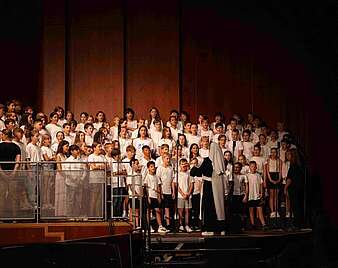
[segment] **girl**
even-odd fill
[[[233,156],[231,152],[232,151],[225,151],[224,154],[224,162],[226,170],[226,174],[230,182],[232,180],[233,166]]]
[[[58,114],[58,120],[57,124],[62,127],[64,123],[68,122],[67,121],[64,117],[65,113],[64,109],[62,107],[58,106],[57,106],[54,108],[54,112]]]
[[[62,131],[62,129],[60,125],[58,125],[59,118],[58,113],[54,112],[53,111],[50,115],[50,120],[49,124],[45,125],[47,126],[45,127],[48,132],[48,133],[51,137],[52,141],[52,145],[55,141],[56,143],[56,134],[58,131]]]
[[[276,217],[280,217],[279,216],[277,200],[281,181],[281,172],[282,162],[277,156],[277,149],[272,147],[270,156],[267,160],[265,167],[267,182],[267,187],[269,190],[269,202],[270,214],[270,218]]]
[[[43,135],[42,139],[42,143],[41,150],[44,163],[43,164],[42,169],[43,167],[44,176],[42,176],[42,190],[43,188],[42,194],[43,194],[42,198],[43,206],[41,207],[48,209],[48,208],[52,208],[54,199],[54,196],[50,194],[55,190],[54,188],[54,184],[52,178],[52,176],[54,168],[54,163],[47,163],[56,160],[56,155],[51,148],[51,139],[49,135],[47,134],[48,135]]]
[[[162,132],[162,137],[159,142],[158,145],[158,150],[159,150],[162,144],[167,144],[169,147],[169,153],[171,154],[176,144],[172,136],[170,127],[164,126]]]
[[[201,138],[198,134],[198,128],[197,124],[193,123],[192,123],[190,128],[190,132],[192,133],[186,135],[188,142],[188,146],[191,146],[191,144],[196,143],[196,144],[200,144],[200,138]]]
[[[80,131],[84,132],[84,126],[87,121],[88,117],[89,116],[87,112],[81,112],[80,117],[80,122],[77,124],[76,131]]]
[[[254,147],[254,144],[250,141],[251,131],[247,129],[245,129],[242,134],[242,141],[243,151],[243,155],[245,155],[246,159],[251,159]]]
[[[74,120],[74,115],[71,111],[67,111],[66,114],[65,118],[68,123],[72,123],[70,122]]]
[[[102,111],[98,111],[96,114],[95,119],[93,125],[96,131],[100,131],[98,130],[104,125],[102,124],[106,122],[106,116],[104,112]]]
[[[133,109],[129,108],[127,108],[124,115],[124,120],[121,126],[126,127],[128,131],[129,135],[130,137],[132,133],[132,132],[137,129],[137,120],[134,119],[135,115],[135,113]]]
[[[189,156],[189,150],[186,137],[184,134],[180,134],[179,132],[178,137],[178,144],[182,146],[182,157],[186,158],[187,160]]]
[[[51,145],[51,148],[54,153],[56,153],[59,145],[61,142],[62,141],[65,139],[65,136],[63,132],[62,131],[58,131],[56,134],[56,138],[55,142]]]
[[[163,126],[163,122],[161,120],[160,116],[159,111],[156,107],[152,107],[149,111],[149,117],[145,122],[145,124],[150,132],[150,133],[154,130],[155,124],[154,126],[154,121],[159,121],[161,125],[161,129]]]
[[[121,127],[120,132],[118,139],[118,140],[120,147],[121,158],[122,160],[127,157],[127,150],[126,150],[128,146],[132,144],[132,141],[128,136],[127,128],[125,127]]]
[[[267,141],[267,145],[271,151],[271,148],[278,148],[279,146],[278,135],[276,130],[272,129],[270,132],[270,134],[267,138],[268,142]]]
[[[69,142],[64,140],[59,143],[58,148],[56,154],[56,164],[57,170],[55,180],[55,216],[65,216],[66,214],[66,192],[65,177],[63,173],[62,162],[66,161],[69,155]]]
[[[135,139],[134,139],[132,143],[136,150],[136,158],[140,160],[141,159],[143,155],[142,148],[144,145],[148,145],[153,153],[154,147],[153,141],[150,137],[149,139],[148,130],[146,126],[141,126],[138,131],[138,137]]]
[[[219,112],[215,114],[214,118],[214,122],[211,123],[210,127],[212,131],[214,131],[215,134],[215,127],[217,123],[221,123],[223,125],[223,129],[225,129],[225,124],[223,123],[224,119],[224,117],[222,113],[220,112]]]
[[[93,142],[92,147],[93,153],[89,155],[87,159],[90,171],[89,176],[89,215],[93,217],[98,217],[102,216],[103,211],[101,209],[103,208],[102,203],[103,186],[105,175],[105,171],[107,170],[105,157],[102,154],[102,144],[95,142]]]
[[[75,133],[77,134],[76,135],[74,140],[74,144],[79,146],[80,148],[82,144],[85,143],[85,133],[83,131],[79,131]]]
[[[118,140],[119,133],[120,129],[120,118],[118,116],[114,116],[109,132],[111,139],[112,140]]]
[[[34,122],[33,117],[33,115],[32,114],[28,114],[26,113],[22,115],[20,122],[20,128],[23,130],[25,130],[26,127],[33,127]]]
[[[267,146],[266,137],[264,134],[260,134],[259,137],[259,141],[258,145],[260,146],[261,150],[261,156],[265,158],[266,159],[268,158],[270,154],[269,147]]]
[[[202,158],[205,158],[209,156],[209,137],[207,136],[203,136],[202,135],[200,144],[200,148],[199,152]]]

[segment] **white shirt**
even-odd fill
[[[233,153],[234,162],[238,161],[237,160],[239,155],[239,151],[242,151],[243,150],[243,146],[241,141],[227,141],[226,146],[229,151]],[[235,147],[233,147],[234,145],[235,142]]]
[[[112,126],[111,128],[110,126],[110,130],[109,132],[112,140],[117,140],[119,139],[118,132],[118,126]]]
[[[247,176],[249,189],[249,193],[248,200],[259,200],[259,194],[261,194],[261,186],[263,182],[263,180],[260,174],[256,173],[255,174],[249,173]]]
[[[190,177],[189,171],[185,172],[179,171],[178,174],[178,181],[177,185],[184,193],[188,193],[191,183],[194,183],[194,179],[191,175]],[[183,197],[179,191],[178,192],[178,198],[184,199],[183,198]],[[192,196],[190,195],[189,199],[191,199]],[[174,180],[177,182],[177,179]]]
[[[206,136],[209,138],[209,142],[212,141],[214,133],[213,135],[213,131],[208,129],[209,130],[205,130],[201,129],[200,131],[200,135],[201,137]]]
[[[119,162],[114,161],[113,163],[112,161],[111,171],[114,173],[120,173],[125,171],[127,172],[131,170],[130,163],[129,161]],[[122,187],[126,187],[126,177],[122,175],[112,175],[111,180],[111,185],[113,188]]]
[[[241,195],[245,194],[245,184],[248,183],[248,180],[246,175],[240,174],[233,174],[233,178],[234,186],[233,195]]]
[[[255,161],[257,165],[257,172],[261,174],[263,174],[263,172],[264,168],[263,168],[266,162],[266,159],[264,157],[258,156],[260,157],[254,156],[249,160],[251,161]]]
[[[154,148],[155,148],[157,155],[159,152],[159,144],[162,137],[162,132],[160,131],[156,131],[155,129],[151,129],[150,132],[150,136],[152,139],[154,144]]]
[[[62,165],[63,170],[65,170],[69,172],[65,172],[66,177],[65,181],[66,185],[74,187],[78,186],[79,183],[85,179],[86,173],[86,166],[82,159],[80,157],[76,158],[75,159],[73,156],[69,156]]]
[[[45,128],[48,132],[51,137],[51,139],[52,143],[56,142],[56,134],[58,131],[62,131],[62,129],[59,125],[53,124],[49,123],[51,124],[47,124]]]
[[[132,140],[130,139],[126,139],[119,137],[118,139],[120,147],[121,157],[122,159],[127,157],[126,148],[130,145],[132,144]]]
[[[174,139],[169,139],[161,138],[158,144],[158,148],[159,147],[163,144],[167,144],[169,147],[169,153],[172,153],[172,151],[176,144]]]
[[[132,143],[136,150],[136,156],[135,156],[138,160],[142,158],[143,156],[142,148],[144,145],[148,145],[152,151],[153,149],[154,151],[154,144],[151,138],[147,138],[143,139],[139,138],[135,138]]]
[[[43,160],[41,149],[40,147],[31,143],[29,143],[26,148],[27,156],[28,159],[30,159],[30,162],[39,162]]]
[[[53,155],[53,151],[50,147],[44,146],[42,146],[41,149],[42,155],[45,155],[46,154],[48,158],[51,158]]]
[[[89,183],[103,183],[105,178],[105,171],[104,169],[100,170],[93,170],[91,169],[89,173]],[[101,155],[96,155],[93,153],[89,155],[87,161],[90,165],[90,163],[100,162],[100,164],[106,163],[106,159],[105,156]]]
[[[253,150],[254,150],[254,145],[253,143],[248,141],[249,142],[242,141],[243,150],[243,154],[246,158],[247,159],[251,159]]]
[[[189,149],[191,145],[195,143],[196,144],[199,146],[200,142],[201,136],[197,135],[187,134],[186,136],[188,143]]]
[[[199,151],[200,156],[203,158],[205,158],[209,156],[209,149],[200,148]]]
[[[137,173],[132,170],[132,168],[129,168],[127,172],[128,175],[126,179],[126,182],[128,186],[128,193],[131,198],[133,195],[132,187],[133,185],[133,181],[134,179],[135,189],[135,195],[142,196],[143,196],[143,181],[141,173]]]
[[[165,194],[172,194],[172,188],[171,188],[174,177],[174,174],[173,169],[171,166],[165,167],[162,165],[157,168],[156,174],[159,178],[161,180],[162,186],[162,193]]]
[[[148,196],[151,198],[157,198],[157,196],[158,186],[161,185],[161,181],[156,174],[154,175],[152,175],[148,173],[147,174],[145,178],[145,183],[147,186]]]
[[[92,144],[94,140],[92,136],[85,134],[85,142],[87,146],[92,146]]]

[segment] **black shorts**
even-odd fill
[[[261,199],[257,200],[252,200],[248,201],[248,206],[251,207],[262,207],[263,205],[263,200]]]
[[[280,183],[276,184],[271,183],[269,179],[268,181],[268,186],[267,184],[268,189],[279,189],[280,187]],[[271,180],[276,181],[278,181],[279,177],[279,172],[269,172],[271,179]]]
[[[157,198],[150,198],[150,202],[149,207],[151,209],[160,208],[160,205]]]
[[[166,208],[173,208],[174,206],[174,201],[171,194],[163,194],[163,207]]]

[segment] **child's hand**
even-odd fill
[[[244,197],[242,201],[243,203],[247,203],[248,199],[247,196],[244,196]]]
[[[260,194],[262,193],[258,194],[258,199],[261,199],[262,198],[262,194]]]
[[[175,193],[172,193],[172,199],[175,199]]]

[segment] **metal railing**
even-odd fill
[[[23,162],[1,162],[0,179],[0,221],[26,221],[35,222],[61,220],[76,220],[83,221],[90,220],[107,221],[113,219],[120,219],[131,220],[134,226],[141,225],[135,221],[140,221],[142,217],[142,195],[139,190],[142,186],[141,174],[127,173],[125,168],[128,162],[95,162],[97,164],[102,164],[100,169],[90,169],[90,164],[94,162],[49,162]],[[8,170],[14,167],[16,163],[16,170]],[[127,182],[129,190],[127,190]]]

